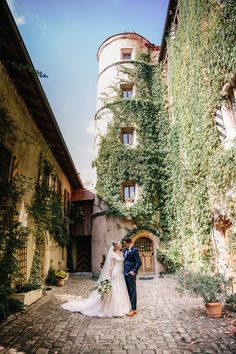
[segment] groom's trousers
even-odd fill
[[[127,287],[130,300],[131,304],[131,306],[132,310],[136,310],[137,302],[136,284],[136,275],[133,276],[130,274],[126,275],[125,274],[125,279]]]

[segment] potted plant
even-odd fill
[[[231,323],[231,333],[235,335],[233,336],[236,336],[236,319],[234,319]]]
[[[51,259],[51,264],[49,268],[47,276],[45,280],[45,284],[50,285],[55,285],[56,283],[56,269],[54,268],[52,260]]]
[[[13,299],[18,300],[24,304],[24,305],[29,306],[40,298],[41,298],[43,294],[42,289],[40,285],[36,283],[28,283],[24,284],[19,284],[15,286],[14,293],[12,294],[12,298],[15,298]]]
[[[202,297],[205,307],[208,318],[209,317],[217,318],[222,316],[222,308],[221,304],[225,299],[229,291],[232,284],[232,279],[227,279],[221,274],[203,274],[188,272],[181,272],[178,278],[179,282],[179,286],[177,290],[181,293],[187,293],[191,296]]]
[[[65,270],[59,269],[61,270],[57,270],[55,274],[56,278],[56,284],[59,286],[63,286],[65,281],[65,280],[68,276],[67,272],[63,271]]]

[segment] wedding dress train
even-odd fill
[[[108,277],[108,269],[111,274],[111,278],[112,288],[110,293],[106,295],[102,298],[100,294],[97,289],[92,291],[91,295],[87,299],[75,300],[69,302],[60,306],[67,310],[74,312],[79,312],[87,316],[110,317],[120,317],[126,315],[130,310],[130,302],[126,285],[124,276],[123,265],[123,255],[121,251],[118,255],[114,250],[109,251],[102,275],[99,279],[100,282]]]

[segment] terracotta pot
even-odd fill
[[[206,312],[208,317],[214,318],[218,318],[222,316],[222,307],[220,303],[219,302],[215,302],[213,303],[209,303],[205,304]]]
[[[66,279],[63,279],[57,278],[56,281],[57,286],[64,286],[65,280]]]
[[[231,323],[231,327],[230,330],[231,328],[231,333],[235,335],[233,336],[236,336],[236,321],[234,321]]]

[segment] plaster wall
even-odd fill
[[[108,205],[102,200],[96,196],[94,204],[94,214],[92,234],[92,271],[98,274],[101,270],[100,264],[101,264],[103,256],[107,254],[111,246],[113,241],[120,241],[126,236],[128,231],[134,228],[135,226],[132,222],[126,219],[122,219],[112,215],[101,215],[101,212],[107,209]],[[131,236],[133,243],[140,237],[148,237],[152,241],[154,253],[153,257],[154,267],[154,273],[156,274],[164,270],[164,268],[157,260],[157,256],[156,251],[159,246],[159,240],[157,236],[148,231],[144,230],[139,231]]]
[[[159,48],[153,45],[143,37],[133,33],[125,33],[110,37],[101,45],[98,51],[99,69],[99,74],[97,84],[97,113],[95,119],[96,136],[95,141],[95,155],[97,156],[98,152],[100,137],[105,135],[107,132],[107,126],[112,119],[112,115],[109,110],[103,109],[104,105],[104,100],[112,102],[117,95],[113,87],[119,88],[120,84],[129,82],[128,76],[122,72],[122,67],[132,68],[133,66],[132,60],[136,59],[138,53],[146,53],[150,50],[153,64],[157,62],[157,59]],[[128,48],[132,50],[131,62],[122,59],[121,50]],[[134,91],[135,93],[135,86]]]
[[[100,264],[102,260],[102,256],[107,254],[111,246],[113,241],[120,241],[124,238],[128,231],[134,227],[134,224],[128,220],[119,218],[115,216],[111,215],[102,215],[98,213],[100,213],[108,208],[107,204],[96,195],[94,203],[94,214],[92,232],[92,272],[100,272],[101,270]]]
[[[52,164],[60,181],[63,193],[65,188],[71,195],[71,187],[66,177],[51,152],[43,137],[34,122],[24,103],[4,69],[0,64],[0,91],[4,98],[4,106],[8,109],[10,116],[14,121],[16,126],[16,131],[19,141],[13,146],[5,144],[7,148],[11,151],[12,155],[16,156],[18,163],[18,173],[24,175],[30,183],[30,187],[28,187],[23,200],[18,207],[20,215],[20,221],[26,226],[34,228],[34,224],[33,221],[28,214],[27,205],[31,204],[34,188],[34,184],[38,177],[38,167],[40,156],[42,151],[46,154],[47,158]],[[51,258],[55,267],[57,267],[59,262],[66,263],[62,258],[62,249],[48,234],[45,239],[44,250],[44,263],[43,272],[45,276],[47,274]],[[34,236],[30,234],[27,245],[27,278],[29,277],[35,248]],[[64,259],[66,255],[64,251]]]

